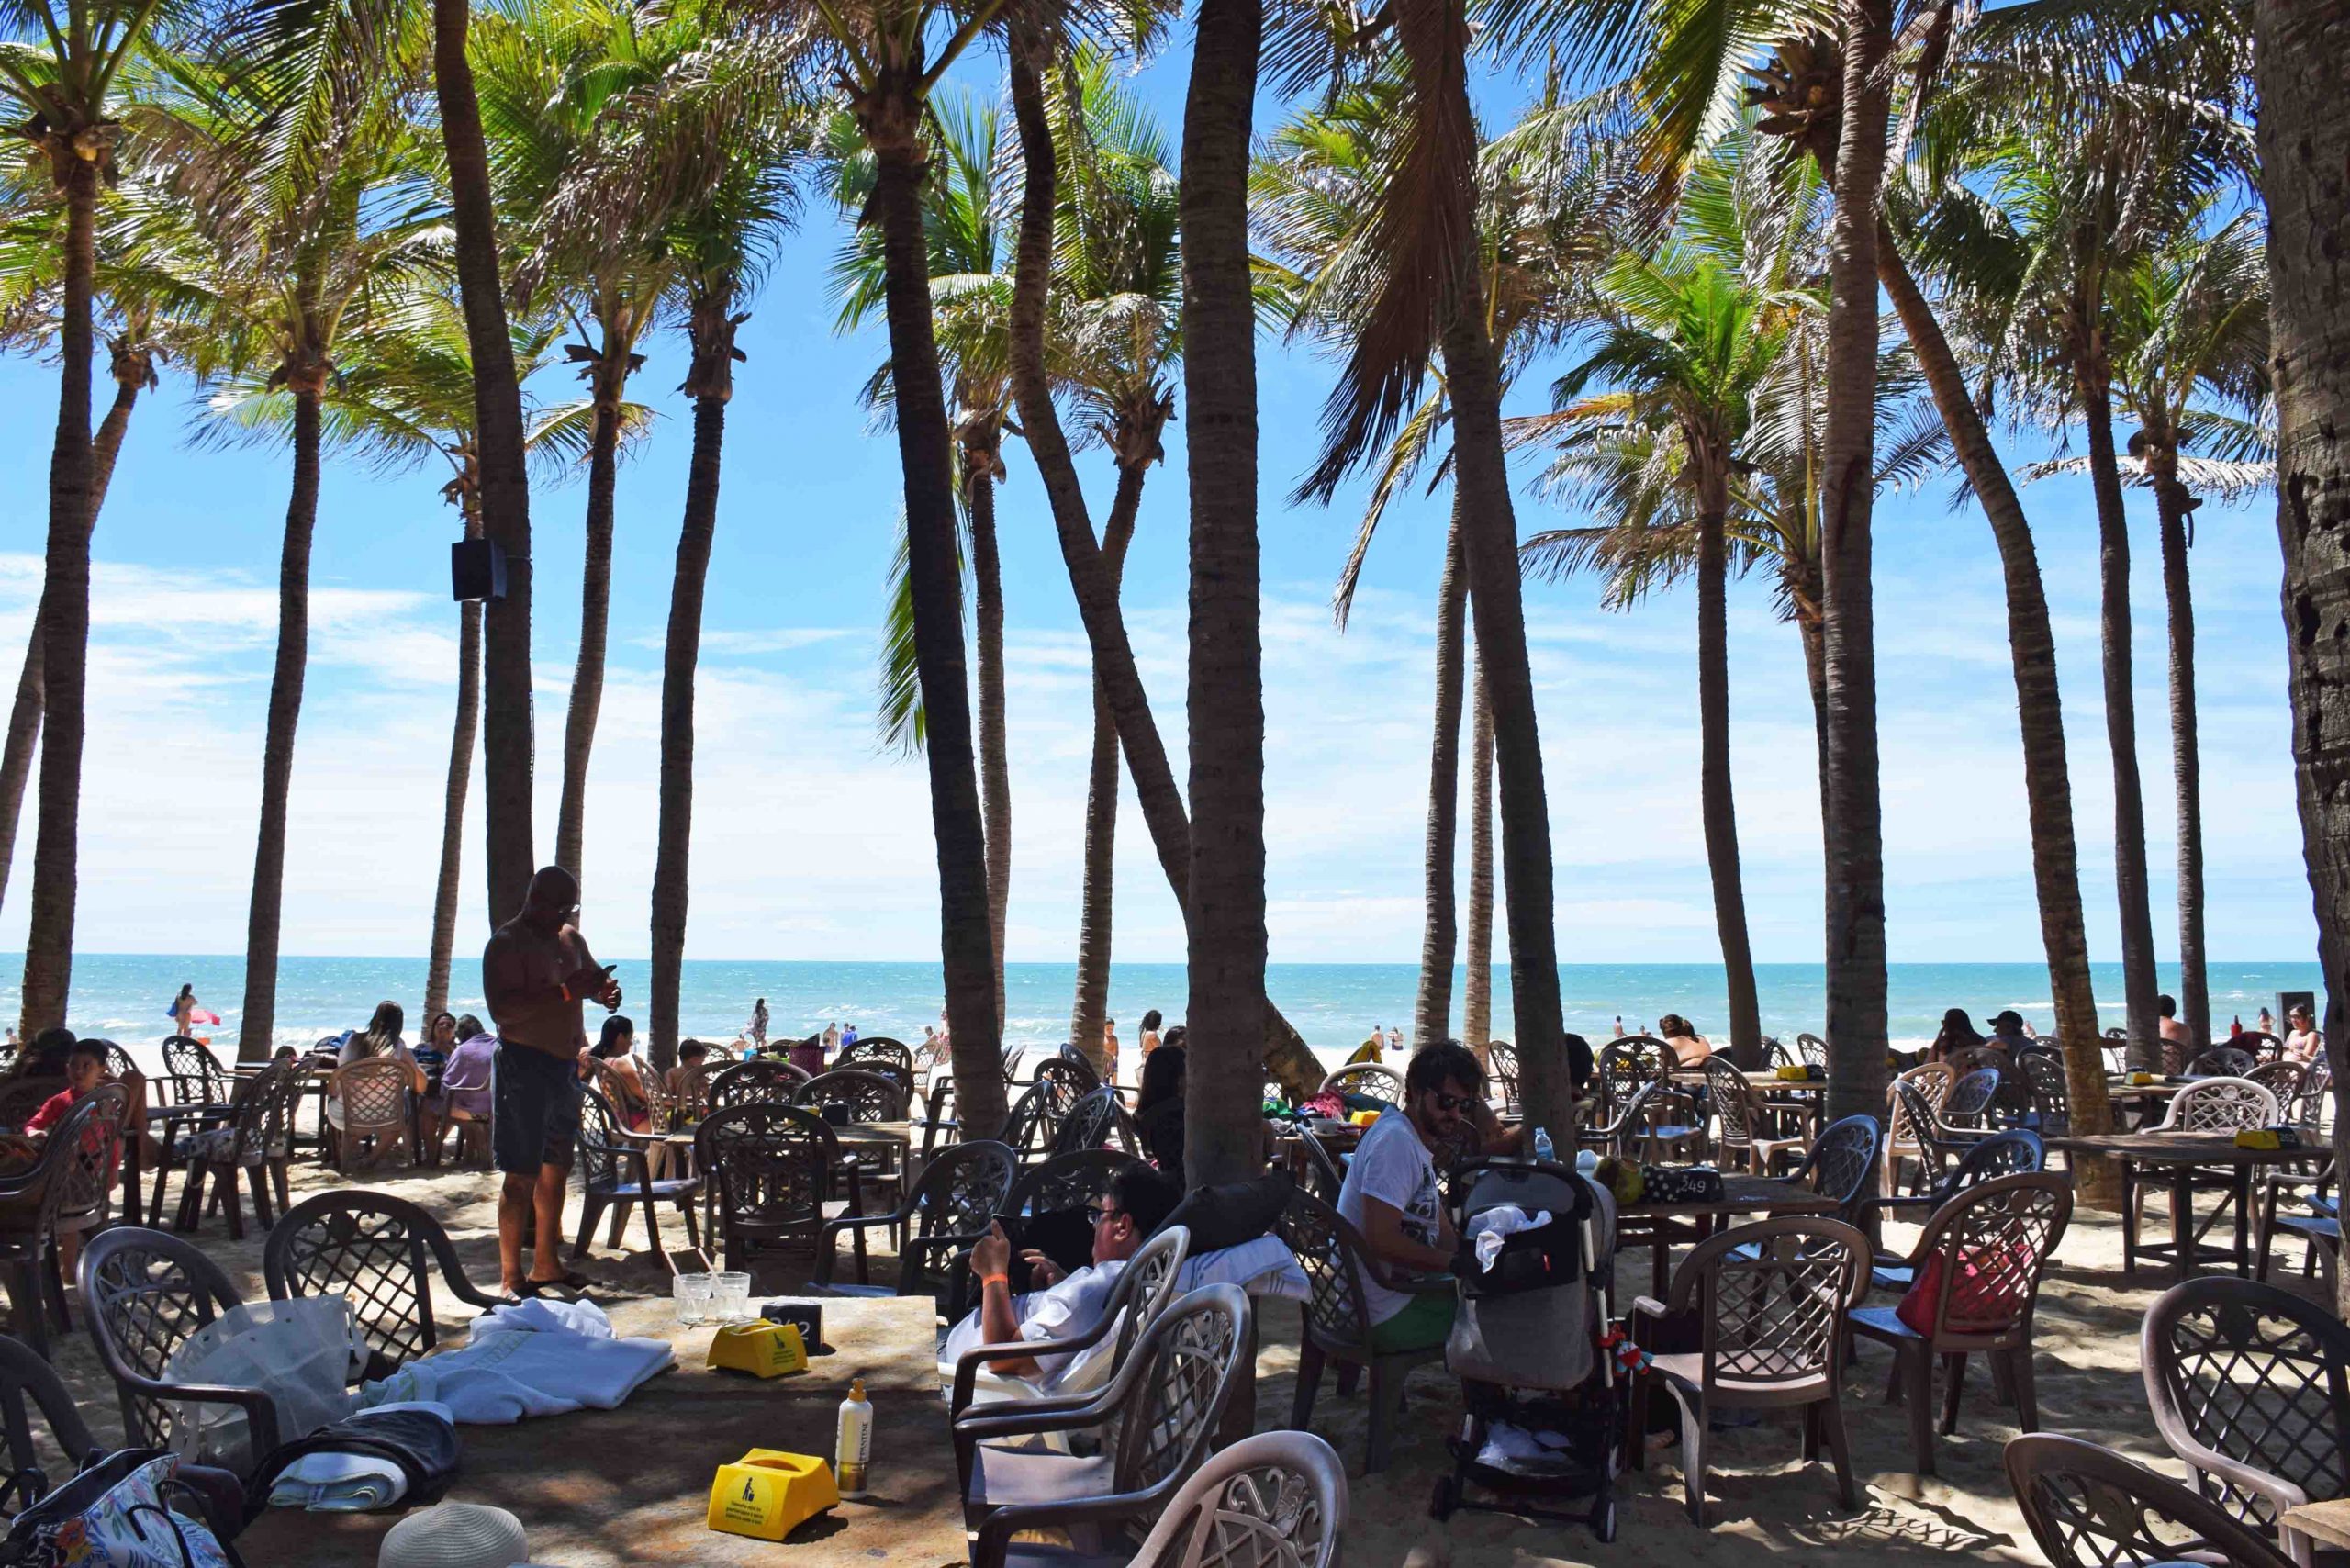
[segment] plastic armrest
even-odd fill
[[[2270,1503],[2276,1515],[2311,1501],[2308,1494],[2300,1487],[2272,1473],[2243,1463],[2209,1449],[2176,1428],[2176,1420],[2165,1421],[2158,1418],[2157,1426],[2165,1428],[2161,1434],[2176,1457],[2192,1470],[2210,1474],[2235,1488],[2262,1497]]]
[[[950,1418],[958,1418],[970,1404],[979,1372],[996,1360],[1034,1359],[1041,1355],[1073,1354],[1093,1348],[1105,1336],[1115,1316],[1107,1314],[1091,1327],[1078,1336],[1058,1340],[998,1342],[976,1347],[958,1356],[950,1402]],[[1021,1401],[1023,1409],[1065,1404],[1068,1400]],[[1080,1403],[1091,1400],[1100,1391],[1094,1390],[1079,1398]]]
[[[1147,1517],[1164,1502],[1181,1477],[1171,1475],[1153,1486],[1138,1492],[1055,1503],[1015,1505],[992,1510],[979,1523],[972,1551],[972,1568],[999,1568],[1005,1562],[1009,1541],[1019,1532],[1070,1524],[1101,1523]]]
[[[154,1399],[188,1403],[236,1405],[247,1413],[249,1450],[258,1460],[279,1446],[279,1420],[273,1397],[263,1390],[241,1386],[165,1383],[136,1374],[118,1373],[118,1379],[127,1389]]]
[[[1664,1303],[1651,1296],[1643,1295],[1635,1298],[1630,1304],[1627,1315],[1628,1319],[1640,1317],[1662,1319],[1668,1316],[1668,1310]]]

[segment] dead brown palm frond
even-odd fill
[[[1324,413],[1325,449],[1297,493],[1326,502],[1346,476],[1368,453],[1385,446],[1404,417],[1434,358],[1443,314],[1458,296],[1462,271],[1474,253],[1474,197],[1479,140],[1464,92],[1466,22],[1455,0],[1406,0],[1395,13],[1404,60],[1402,134],[1392,176],[1379,188],[1370,249],[1385,265]]]

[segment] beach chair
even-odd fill
[[[797,1089],[812,1077],[792,1063],[778,1058],[755,1058],[730,1065],[710,1077],[707,1093],[707,1111],[711,1112],[756,1103],[789,1104]]]
[[[950,1417],[957,1418],[974,1406],[998,1400],[1031,1401],[1082,1395],[1105,1384],[1127,1358],[1136,1340],[1173,1300],[1189,1249],[1189,1229],[1180,1225],[1163,1227],[1141,1246],[1119,1273],[1099,1319],[1081,1332],[1062,1339],[976,1346],[959,1356],[948,1374]],[[989,1362],[1013,1357],[1031,1358],[1062,1354],[1073,1358],[1050,1384],[991,1370]],[[1047,1443],[1067,1451],[1067,1444],[1047,1437]],[[1098,1350],[1106,1340],[1111,1348],[1106,1353]]]
[[[2225,1131],[2277,1125],[2280,1114],[2277,1098],[2269,1089],[2244,1077],[2221,1076],[2203,1079],[2182,1087],[2172,1099],[2166,1114],[2155,1130],[2199,1132]]]
[[[1953,1160],[1992,1135],[1983,1129],[1950,1126],[1917,1084],[1897,1079],[1893,1086],[1901,1123],[1912,1137],[1919,1170],[1911,1189],[1913,1193],[1928,1191],[1940,1183]]]
[[[1882,1217],[1922,1219],[1934,1214],[1962,1192],[2002,1176],[2039,1172],[2047,1168],[2044,1142],[2030,1129],[2009,1129],[1966,1148],[1957,1164],[1924,1192],[1907,1195],[1891,1193],[1864,1195],[1858,1206],[1855,1223],[1874,1236],[1878,1233]],[[1908,1282],[1905,1264],[1880,1255],[1875,1285],[1885,1289],[1906,1289]]]
[[[2283,1511],[2305,1503],[2350,1497],[2350,1328],[2326,1308],[2270,1286],[2239,1279],[2217,1277],[2185,1281],[2158,1298],[2141,1328],[2142,1368],[2152,1411],[2165,1444],[2190,1469],[2200,1495],[2246,1526],[2274,1537]],[[2311,1560],[2307,1542],[2285,1542],[2282,1549],[2305,1563]]]
[[[1076,1550],[1116,1550],[1162,1513],[1204,1460],[1244,1368],[1244,1348],[1250,1343],[1250,1303],[1236,1286],[1219,1283],[1179,1297],[1149,1326],[1106,1387],[1088,1398],[980,1406],[964,1412],[953,1428],[967,1518],[976,1533],[971,1551],[972,1568],[1001,1568],[1015,1534],[1050,1529],[1067,1533]],[[1098,1433],[1102,1452],[1082,1456],[1021,1445],[1047,1433]]]
[[[2013,1493],[2039,1548],[2054,1568],[2116,1568],[2120,1565],[2172,1565],[2187,1562],[2224,1562],[2231,1568],[2292,1568],[2291,1559],[2195,1493],[2107,1449],[2074,1438],[2033,1433],[2013,1439],[2005,1446],[2004,1463]]]
[[[2069,1222],[2074,1198],[2067,1178],[2040,1171],[1985,1181],[1959,1194],[1927,1219],[1914,1250],[1902,1261],[1911,1290],[1936,1279],[1942,1283],[1928,1304],[1930,1327],[1921,1331],[1902,1319],[1897,1305],[1856,1307],[1848,1318],[1854,1336],[1888,1346],[1896,1352],[1886,1400],[1906,1400],[1917,1474],[1935,1474],[1935,1428],[1930,1407],[1934,1361],[1940,1357],[1947,1372],[1940,1429],[1944,1436],[1955,1432],[1967,1356],[1981,1353],[1993,1362],[1995,1380],[2010,1391],[2021,1431],[2036,1431],[2038,1417],[2031,1361],[2031,1336],[2038,1291],[2044,1271]]]
[[[226,1124],[199,1131],[182,1141],[180,1151],[185,1165],[176,1230],[194,1231],[209,1203],[224,1209],[230,1237],[241,1240],[244,1233],[240,1182],[250,1180],[256,1219],[265,1229],[273,1224],[272,1195],[282,1209],[290,1199],[291,1130],[295,1110],[307,1085],[297,1064],[274,1060],[241,1083],[231,1116]],[[165,1188],[164,1170],[159,1170],[151,1215],[160,1221]]]
[[[1325,1366],[1335,1361],[1343,1372],[1368,1372],[1370,1407],[1366,1473],[1382,1472],[1388,1463],[1405,1378],[1412,1367],[1444,1358],[1444,1343],[1384,1353],[1375,1349],[1362,1285],[1365,1279],[1406,1294],[1452,1293],[1455,1284],[1449,1275],[1427,1279],[1394,1277],[1371,1256],[1356,1229],[1330,1204],[1297,1189],[1276,1223],[1275,1231],[1289,1247],[1308,1281],[1291,1428],[1303,1429],[1309,1425]]]
[[[1000,1142],[985,1141],[953,1145],[928,1164],[901,1205],[884,1215],[846,1216],[827,1221],[820,1227],[812,1282],[838,1294],[886,1294],[870,1286],[865,1234],[874,1226],[888,1226],[900,1238],[897,1296],[931,1294],[944,1309],[955,1292],[952,1271],[958,1255],[965,1255],[981,1238],[1008,1194],[1018,1170],[1012,1149]],[[857,1281],[853,1287],[834,1283],[838,1238],[845,1234],[852,1239]]]
[[[1500,1113],[1505,1116],[1520,1114],[1520,1097],[1519,1089],[1521,1071],[1519,1058],[1513,1045],[1508,1041],[1494,1040],[1488,1043],[1485,1054],[1489,1082],[1501,1095]]]
[[[190,1406],[232,1406],[244,1412],[250,1454],[263,1457],[277,1447],[281,1437],[275,1402],[263,1390],[228,1385],[174,1383],[164,1380],[172,1358],[197,1331],[244,1300],[224,1271],[190,1241],[145,1227],[118,1226],[95,1236],[82,1254],[78,1276],[91,1337],[102,1364],[116,1384],[125,1437],[134,1446],[170,1448],[182,1410]]]
[[[443,1226],[424,1209],[390,1194],[357,1189],[316,1193],[285,1214],[271,1231],[263,1254],[263,1271],[272,1300],[341,1294],[352,1303],[354,1321],[372,1352],[366,1376],[371,1380],[386,1377],[436,1348],[440,1340],[431,1281],[435,1271],[453,1298],[484,1312],[498,1305],[498,1298],[472,1283]]]
[[[2027,1126],[2044,1137],[2060,1137],[2069,1130],[2069,1106],[2068,1091],[2062,1059],[2053,1054],[2034,1051],[2020,1057],[2017,1066],[2028,1091],[2027,1109],[2014,1125]]]
[[[393,1057],[375,1057],[335,1069],[328,1083],[327,1118],[335,1134],[335,1168],[347,1177],[356,1159],[370,1166],[379,1164],[395,1150],[410,1147],[413,1091],[409,1067]]]
[[[1794,1184],[1807,1184],[1814,1192],[1838,1201],[1837,1220],[1860,1227],[1864,1208],[1872,1201],[1868,1187],[1878,1160],[1882,1131],[1875,1118],[1863,1114],[1839,1119],[1822,1130],[1801,1163],[1785,1178]]]
[[[576,1145],[583,1207],[573,1247],[574,1260],[586,1257],[598,1222],[610,1208],[611,1220],[606,1246],[621,1249],[631,1207],[642,1206],[651,1251],[676,1272],[676,1261],[663,1246],[658,1228],[657,1207],[666,1202],[679,1212],[692,1249],[699,1250],[702,1243],[694,1209],[703,1185],[702,1177],[655,1178],[645,1141],[626,1133],[610,1102],[594,1090],[583,1090]]]
[[[1087,1091],[1077,1090],[1074,1081],[1065,1076],[1045,1074],[1040,1068],[1039,1077],[1013,1104],[1004,1124],[1002,1140],[1012,1147],[1024,1164],[1051,1159],[1062,1122]]]
[[[826,1219],[837,1216],[847,1207],[834,1197],[833,1173],[841,1164],[841,1150],[831,1127],[819,1115],[799,1107],[764,1102],[715,1110],[696,1128],[696,1161],[727,1270],[746,1271],[762,1250],[797,1246],[815,1247]]]
[[[1662,1378],[1682,1414],[1681,1463],[1690,1519],[1702,1529],[1706,1525],[1707,1441],[1711,1417],[1720,1410],[1802,1407],[1804,1459],[1813,1460],[1824,1440],[1834,1461],[1840,1499],[1846,1509],[1859,1506],[1840,1397],[1847,1316],[1867,1290],[1868,1240],[1854,1227],[1826,1218],[1784,1216],[1734,1228],[1698,1243],[1673,1272],[1666,1299],[1637,1298],[1628,1320],[1635,1340],[1641,1339],[1643,1319],[1661,1326],[1669,1316],[1695,1317],[1701,1341],[1695,1351],[1657,1354],[1631,1376],[1630,1409],[1645,1412],[1647,1379]],[[1645,1443],[1633,1444],[1634,1463],[1645,1468]]]
[[[1602,1122],[1617,1119],[1623,1107],[1646,1085],[1668,1078],[1678,1066],[1678,1056],[1668,1044],[1651,1036],[1621,1036],[1604,1045],[1595,1059],[1595,1077]]]
[[[72,1394],[45,1354],[16,1338],[0,1337],[0,1423],[5,1425],[9,1464],[9,1474],[0,1487],[0,1524],[46,1496],[53,1484],[68,1479],[74,1466],[98,1447]],[[31,1418],[37,1411],[51,1434],[50,1451],[45,1453],[35,1445]],[[57,1470],[53,1478],[44,1462]]]
[[[0,1181],[0,1267],[6,1267],[15,1333],[45,1357],[50,1353],[49,1319],[53,1312],[60,1332],[72,1331],[56,1241],[69,1203],[85,1199],[88,1182],[82,1173],[83,1144],[94,1135],[94,1123],[102,1128],[105,1111],[95,1093],[77,1105],[52,1128],[37,1161],[29,1168]]]

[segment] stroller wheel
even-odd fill
[[[1593,1523],[1594,1531],[1597,1540],[1602,1543],[1613,1543],[1617,1534],[1617,1506],[1612,1498],[1603,1504]]]
[[[1461,1484],[1457,1475],[1439,1476],[1435,1484],[1429,1509],[1430,1517],[1438,1522],[1448,1521],[1457,1510],[1461,1499]]]

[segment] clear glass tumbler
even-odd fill
[[[680,1327],[692,1327],[712,1321],[714,1317],[714,1277],[708,1272],[681,1272],[675,1277],[673,1289],[677,1321]]]
[[[755,1315],[750,1305],[752,1277],[748,1272],[717,1272],[710,1276],[713,1289],[712,1320],[723,1323],[740,1323],[751,1320]]]

